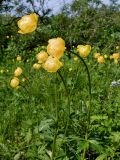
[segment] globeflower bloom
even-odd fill
[[[23,16],[18,22],[18,27],[21,29],[17,32],[23,34],[30,33],[34,31],[35,31],[36,27],[37,29],[38,15],[37,17],[36,13],[31,13],[33,14]]]
[[[89,45],[78,45],[77,47],[77,51],[78,51],[80,56],[84,58],[88,56],[91,50],[91,46]]]
[[[100,63],[105,63],[105,60],[103,56],[99,56],[97,60],[99,64]]]
[[[42,63],[46,61],[48,57],[48,54],[44,51],[42,51],[36,55],[36,57],[40,64],[41,63]]]
[[[39,63],[35,63],[34,65],[33,63],[33,68],[37,70],[39,70],[41,66]]]
[[[120,56],[120,54],[118,53],[113,53],[113,55],[112,55],[114,60],[117,59],[118,60]]]
[[[96,58],[97,60],[100,55],[100,53],[95,53],[94,56],[95,60]]]
[[[18,68],[14,71],[14,75],[17,77],[21,75],[22,73],[22,69],[20,67],[16,67]]]
[[[19,84],[19,79],[16,77],[15,77],[10,81],[10,85],[12,88],[16,88]]]
[[[63,56],[65,49],[65,41],[61,38],[57,37],[59,38],[54,38],[49,40],[48,42],[47,51],[50,56],[54,57],[59,59],[60,58]]]
[[[21,61],[22,59],[22,57],[18,55],[16,59],[17,61]]]
[[[46,71],[51,72],[56,72],[59,68],[63,66],[62,62],[58,61],[60,60],[55,57],[49,56],[45,63],[44,62],[43,67]]]

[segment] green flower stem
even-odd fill
[[[66,92],[67,98],[68,110],[67,114],[68,114],[67,116],[67,120],[65,128],[64,136],[66,137],[69,124],[70,116],[70,96],[69,91],[66,85],[66,82],[65,82],[63,77],[61,73],[59,72],[61,71],[57,71],[58,74],[61,79],[61,81],[62,81]]]
[[[87,65],[83,58],[81,56],[74,52],[71,53],[73,54],[79,58],[81,60],[85,67],[87,74],[88,78],[88,82],[89,92],[88,90],[89,94],[89,99],[88,112],[88,122],[86,128],[85,140],[87,141],[88,139],[88,135],[91,122],[89,121],[91,121],[90,118],[91,102],[91,82],[90,73]],[[85,159],[86,148],[83,150],[82,159],[83,160]]]

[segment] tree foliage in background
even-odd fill
[[[14,44],[20,53],[27,50],[28,51],[32,50],[38,46],[43,45],[47,43],[48,39],[55,37],[62,37],[66,41],[67,49],[70,49],[73,45],[76,46],[79,44],[89,44],[98,46],[98,50],[100,50],[103,52],[108,52],[108,50],[112,52],[114,50],[114,46],[120,44],[120,14],[119,5],[117,0],[111,0],[110,6],[103,4],[101,0],[74,0],[71,5],[64,5],[60,13],[56,15],[51,15],[52,11],[47,5],[48,0],[26,0],[26,2],[15,0],[11,1],[7,0],[0,1],[1,7],[1,13],[2,13],[0,17],[1,21],[0,32],[0,37],[2,37],[0,43],[0,48],[5,51],[4,53],[8,54],[6,51],[10,46]],[[17,27],[17,20],[23,15],[31,13],[32,12],[36,12],[39,16],[39,22],[38,26],[37,31],[29,35],[19,36],[17,32],[18,28]],[[9,51],[9,55],[14,55],[12,47]],[[1,56],[3,58],[3,51]],[[13,15],[9,14],[12,13]],[[4,7],[7,6],[7,8]],[[6,37],[9,36],[9,38]]]

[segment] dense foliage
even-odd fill
[[[0,105],[0,160],[58,160],[119,160],[120,154],[120,69],[120,13],[118,1],[112,1],[110,6],[104,4],[99,0],[74,0],[71,6],[64,6],[62,12],[56,15],[51,15],[51,9],[44,7],[46,0],[40,0],[41,7],[35,5],[34,1],[28,0],[25,4],[21,2],[5,0],[0,0],[1,13],[0,18]],[[34,11],[39,17],[37,28],[34,32],[26,34],[18,34],[18,19],[26,12],[30,13]],[[46,61],[48,55],[52,57],[52,66],[55,61],[55,67],[49,68],[50,62],[45,65]],[[41,52],[46,55],[45,62],[38,62]],[[17,4],[16,15],[11,15],[10,12]],[[56,60],[56,55],[58,56]]]

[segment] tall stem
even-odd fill
[[[91,108],[91,82],[90,73],[87,65],[83,58],[76,53],[74,52],[71,53],[73,54],[79,58],[81,60],[85,67],[87,73],[88,81],[88,85],[89,89],[88,87],[89,91],[88,90],[89,94],[89,104],[87,110],[88,108],[88,122],[86,128],[85,140],[88,140],[88,134],[91,122],[89,121],[91,121],[90,118],[90,114],[91,110],[90,112]],[[85,158],[86,149],[84,149],[82,156],[82,160],[86,159]]]
[[[67,115],[68,113],[67,118],[67,120],[65,128],[64,136],[66,137],[69,124],[70,116],[70,104],[69,91],[67,87],[66,82],[65,82],[63,77],[61,73],[59,72],[61,71],[57,71],[58,74],[61,79],[61,81],[62,81],[66,92],[67,98],[68,110]]]

